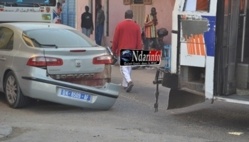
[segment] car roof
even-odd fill
[[[50,27],[51,28],[55,28],[66,29],[75,30],[75,29],[66,25],[61,24],[49,23],[40,23],[24,22],[14,22],[12,23],[4,23],[0,24],[0,26],[9,26],[14,27],[18,29],[23,31],[37,29],[42,29]]]

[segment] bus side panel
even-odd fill
[[[204,35],[207,53],[206,60],[205,78],[205,97],[208,99],[212,99],[214,94],[214,76],[215,54],[215,48],[216,28],[216,17],[212,16],[203,16],[209,20],[209,28],[208,32],[205,32]]]
[[[178,55],[179,57],[179,49],[178,45],[179,47],[178,41],[179,43],[179,28],[178,30],[179,24],[179,18],[178,14],[181,9],[182,6],[179,5],[182,5],[182,1],[178,0],[174,2],[176,3],[175,4],[174,9],[172,13],[172,27],[171,48],[172,46],[171,50],[171,54],[170,54],[171,56],[170,71],[172,74],[176,74],[178,71],[179,59]]]
[[[175,20],[177,16],[178,24],[174,23],[173,25],[177,25],[177,29],[173,29],[174,33],[172,33],[175,38],[172,38],[172,48],[176,49],[173,54],[173,49],[171,55],[177,53],[175,58],[172,59],[172,65],[177,68],[174,68],[171,73],[165,73],[163,78],[162,85],[171,89],[169,94],[168,103],[168,109],[180,108],[190,106],[199,103],[203,102],[207,99],[213,99],[214,81],[215,46],[216,24],[216,16],[217,0],[210,0],[210,4],[209,11],[203,12],[190,10],[192,11],[186,11],[183,9],[177,9],[173,14]],[[188,2],[183,0],[177,4],[181,7],[183,3]]]

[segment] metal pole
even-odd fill
[[[247,4],[248,0],[245,0],[244,9],[244,13],[243,17],[244,15],[243,22],[243,29],[242,42],[241,57],[241,62],[245,61],[244,60],[244,53],[245,39],[246,25],[246,20],[247,14],[246,16],[247,12]]]

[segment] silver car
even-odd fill
[[[119,95],[120,85],[114,84],[110,82],[110,67],[112,62],[112,58],[108,53],[105,47],[98,46],[90,39],[73,28],[62,24],[42,23],[2,23],[0,26],[0,91],[6,95],[6,98],[9,105],[14,108],[19,108],[25,106],[31,98],[80,107],[86,108],[107,110],[113,106]]]

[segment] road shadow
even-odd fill
[[[249,133],[249,111],[247,107],[243,105],[231,104],[227,105],[229,104],[221,102],[217,102],[214,104],[205,103],[199,104],[185,108],[173,110],[168,110],[171,112],[171,116],[176,120],[183,123],[187,122],[189,126],[204,127],[218,127],[222,129],[231,130],[236,130],[245,132]]]

